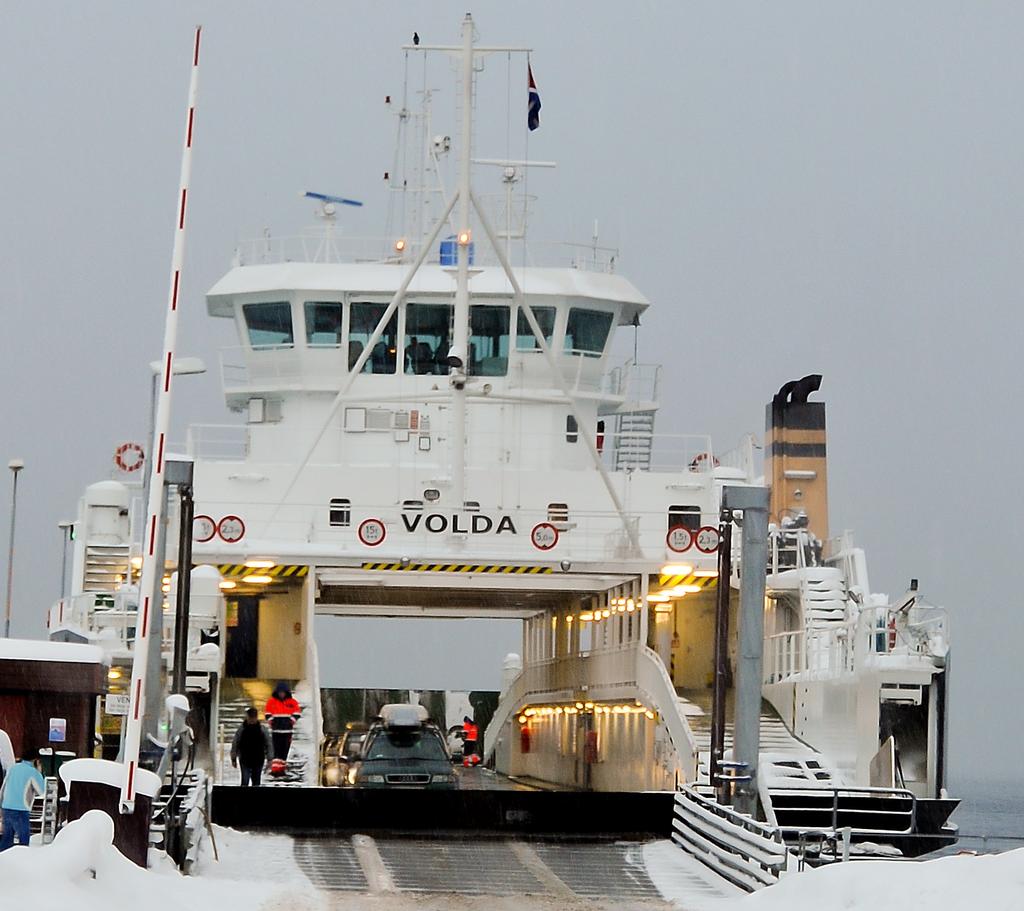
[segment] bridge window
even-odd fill
[[[387,309],[387,305],[375,303],[353,303],[350,310],[349,349],[349,369],[353,367],[365,348]],[[379,340],[375,345],[363,368],[362,373],[385,374],[395,373],[397,345],[397,312],[389,320]]]
[[[566,352],[581,353],[587,356],[598,356],[602,354],[610,332],[613,316],[610,312],[571,308],[568,316],[564,346]]]
[[[243,305],[243,311],[248,331],[250,343],[253,348],[292,347],[294,343],[291,306],[289,302],[269,302]]]
[[[344,498],[333,498],[330,500],[329,521],[330,527],[348,527],[351,523],[351,503],[350,499]]]
[[[441,304],[425,304],[411,303],[406,308],[405,326],[404,369],[405,374],[446,374],[448,369],[446,362],[450,345],[450,332],[453,306]]]
[[[470,374],[478,376],[503,376],[507,374],[509,342],[509,308],[502,306],[480,305],[470,307]]]
[[[526,317],[524,311],[520,309],[517,316],[517,332],[516,351],[539,351],[540,347]],[[532,311],[539,326],[544,335],[546,342],[550,345],[553,337],[556,311],[555,307],[533,307]]]
[[[681,527],[696,532],[701,526],[701,515],[700,508],[696,506],[672,505],[668,511],[668,532]]]
[[[323,302],[307,301],[304,305],[304,309],[307,344],[311,347],[337,347],[341,345],[343,334],[343,305],[339,302]]]

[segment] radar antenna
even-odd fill
[[[315,200],[319,203],[317,214],[324,222],[324,234],[313,257],[313,261],[331,261],[332,255],[337,259],[339,251],[335,249],[334,236],[334,229],[336,222],[336,205],[344,205],[356,207],[362,207],[363,203],[358,200],[310,191],[304,191],[303,197]]]

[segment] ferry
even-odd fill
[[[199,763],[215,783],[227,783],[226,757],[241,705],[263,702],[277,680],[289,681],[305,708],[282,785],[322,787],[318,757],[324,731],[320,672],[334,660],[313,635],[319,617],[513,618],[522,624],[522,650],[506,662],[503,690],[482,736],[482,757],[494,780],[583,793],[662,792],[674,795],[673,838],[681,848],[746,886],[771,882],[794,849],[821,860],[875,844],[916,856],[952,839],[945,782],[949,639],[945,611],[927,602],[915,581],[896,599],[872,590],[865,555],[848,532],[835,536],[829,524],[825,409],[818,376],[794,377],[770,397],[764,426],[730,451],[717,450],[708,436],[663,428],[661,366],[613,356],[618,335],[631,339],[653,305],[622,272],[618,251],[591,244],[534,245],[522,175],[547,162],[480,157],[473,146],[477,80],[489,54],[521,62],[524,122],[540,108],[525,49],[480,46],[468,15],[456,46],[407,45],[404,53],[455,59],[462,85],[458,139],[435,131],[428,84],[419,87],[424,109],[412,112],[408,96],[393,102],[411,170],[386,176],[402,211],[386,237],[349,239],[337,233],[337,214],[354,200],[310,191],[322,224],[300,238],[265,237],[236,249],[231,266],[206,294],[207,316],[233,325],[238,344],[221,354],[220,375],[230,422],[190,428],[176,447],[157,437],[118,446],[116,472],[85,490],[75,522],[70,594],[49,610],[50,638],[102,646],[110,663],[109,693],[129,699],[153,530],[144,490],[152,451],[168,462],[163,483],[168,515],[153,597],[166,598],[150,651],[143,746],[166,742],[175,653],[181,657]],[[97,719],[108,759],[118,757],[124,704],[108,697]],[[753,727],[739,731],[736,675],[759,666]],[[763,587],[753,622],[743,610],[741,590],[748,579]],[[175,615],[181,566],[189,566],[188,616]],[[760,548],[744,553],[762,511],[767,525]],[[174,364],[169,353],[157,376],[169,397]],[[754,761],[733,749],[733,734],[755,744]],[[759,629],[753,653],[742,638]],[[499,185],[494,206],[482,191]]]

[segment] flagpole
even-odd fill
[[[163,566],[157,566],[157,539],[164,520],[164,471],[171,402],[171,387],[178,321],[178,303],[184,252],[187,195],[191,172],[194,116],[198,82],[201,25],[195,30],[178,199],[178,203],[164,332],[162,380],[158,388],[153,452],[148,460],[149,477],[147,515],[144,531],[141,576],[139,583],[139,599],[133,655],[129,710],[126,719],[123,759],[126,768],[120,796],[120,813],[127,814],[134,812],[136,773],[139,761],[150,635],[162,636],[161,624],[153,622],[161,617],[160,606],[153,603],[156,575],[163,572]]]

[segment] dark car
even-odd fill
[[[451,758],[441,731],[426,719],[426,711],[419,706],[395,705],[382,707],[380,720],[372,725],[367,733],[361,757],[350,769],[349,779],[357,787],[380,788],[414,788],[449,789],[457,787],[457,777],[451,766]]]
[[[321,770],[321,780],[324,785],[340,787],[352,784],[352,766],[361,756],[362,748],[368,732],[364,724],[349,724],[345,733],[326,738],[324,743]]]

